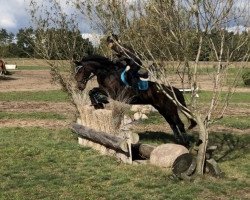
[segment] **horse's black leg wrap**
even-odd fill
[[[99,109],[104,108],[103,103],[105,104],[109,103],[108,101],[107,94],[105,92],[98,88],[93,88],[93,89],[89,91],[89,97],[90,95],[91,104],[96,108],[94,109]]]

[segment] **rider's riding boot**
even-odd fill
[[[131,86],[135,91],[137,94],[139,92],[138,83],[138,79],[137,78],[133,78],[131,81]]]

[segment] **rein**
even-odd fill
[[[93,73],[92,75],[85,79],[80,80],[82,81],[76,81],[84,84],[85,84],[95,76]]]

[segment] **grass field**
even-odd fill
[[[66,93],[60,90],[51,90],[47,91],[30,91],[12,92],[7,92],[1,93],[0,97],[0,101],[38,101],[43,102],[41,101],[56,102],[64,102],[69,100],[70,98]]]
[[[66,119],[66,117],[57,113],[47,112],[36,112],[26,113],[22,113],[16,112],[18,113],[12,112],[4,112],[0,111],[0,119],[49,119],[58,120],[62,120]]]
[[[214,199],[247,199],[249,194],[249,161],[250,157],[244,146],[250,142],[250,136],[240,137],[231,136],[231,141],[237,141],[233,149],[227,151],[228,145],[224,144],[221,157],[220,165],[226,176],[222,179],[218,179],[210,177],[195,180],[189,183],[181,181],[172,180],[169,171],[165,171],[153,166],[133,166],[120,163],[113,158],[106,156],[101,156],[96,152],[88,148],[83,148],[78,146],[76,136],[69,130],[55,130],[39,128],[2,128],[0,136],[1,145],[0,146],[0,175],[1,181],[0,186],[0,199],[110,199]],[[223,140],[222,136],[214,135],[214,140],[217,140],[218,144]],[[223,157],[225,153],[229,154]]]
[[[148,165],[130,165],[121,163],[112,157],[101,155],[89,148],[79,147],[76,135],[69,128],[54,127],[50,128],[38,126],[30,127],[0,127],[0,200],[66,199],[82,200],[142,199],[157,200],[174,199],[196,200],[211,199],[226,199],[231,200],[250,199],[250,134],[241,134],[225,131],[220,133],[215,131],[210,133],[209,145],[218,145],[214,156],[225,174],[224,178],[215,178],[211,176],[198,177],[190,182],[181,181],[172,178],[171,171]],[[66,103],[71,100],[65,93],[59,90],[51,91],[23,92],[0,92],[0,102],[18,102],[23,103],[27,102],[46,103]],[[30,108],[29,112],[18,111],[14,109],[6,111],[0,111],[0,120],[38,120],[61,121],[69,119],[67,112],[45,111],[37,111]],[[217,122],[218,125],[233,129],[246,130],[250,128],[250,116],[239,115],[228,116]],[[143,143],[158,144],[172,142],[172,134],[168,132],[159,132],[144,131],[140,133],[140,138]],[[231,99],[232,108],[250,109],[250,93],[237,92]],[[149,119],[138,122],[138,126],[144,127],[164,124],[165,120],[157,113],[150,113]],[[207,104],[212,92],[203,91],[200,94],[201,104]],[[22,65],[27,69],[33,69],[35,64],[31,65]],[[193,132],[194,136],[197,137],[197,133]]]

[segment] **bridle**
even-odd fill
[[[82,80],[76,82],[86,85],[85,84],[95,76],[96,75],[92,74],[87,78],[84,78],[83,76]],[[75,70],[75,74],[77,74],[81,68],[85,67],[81,65],[80,65],[76,67]]]

